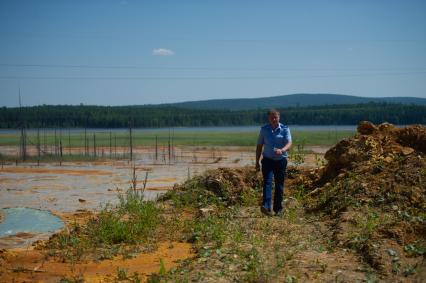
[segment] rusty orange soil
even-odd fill
[[[131,259],[125,259],[118,257],[112,259],[99,262],[75,263],[75,264],[59,262],[53,258],[48,257],[41,251],[32,249],[28,250],[19,249],[11,250],[4,250],[0,251],[0,277],[2,282],[57,282],[62,278],[84,278],[84,282],[113,282],[117,277],[117,269],[126,270],[126,274],[130,277],[133,273],[137,272],[142,281],[146,280],[149,274],[159,272],[160,268],[160,259],[164,262],[164,267],[168,270],[173,267],[177,266],[179,260],[187,259],[194,256],[191,245],[187,243],[171,242],[163,242],[158,244],[158,249],[150,253],[142,253]]]
[[[16,182],[16,179],[12,178],[0,177],[0,182],[3,183],[12,183]],[[1,173],[3,171],[1,170],[0,170]]]
[[[81,170],[61,169],[57,169],[49,168],[51,169],[43,168],[39,168],[19,167],[6,167],[2,169],[0,169],[0,172],[13,173],[22,173],[26,174],[30,173],[43,174],[55,174],[80,175],[111,175],[112,173],[111,171],[101,170]]]
[[[86,223],[90,220],[89,219],[95,216],[95,213],[89,210],[82,209],[72,213],[66,212],[54,211],[51,213],[59,217],[64,221],[66,225],[70,225],[77,224],[81,225]]]

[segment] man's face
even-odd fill
[[[269,122],[274,128],[278,126],[280,118],[280,116],[281,115],[272,113],[268,115],[268,118]]]

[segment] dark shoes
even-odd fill
[[[269,216],[273,216],[273,214],[272,210],[266,208],[262,206],[261,207],[261,212],[266,215]]]
[[[262,206],[261,205],[261,209],[260,209],[262,213],[268,216],[274,216],[274,215],[278,217],[283,217],[283,211],[282,209],[278,211],[274,214],[274,212],[273,211]]]

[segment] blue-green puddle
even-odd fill
[[[64,225],[63,221],[58,217],[47,211],[29,208],[21,207],[11,208],[1,209],[0,212],[3,216],[3,220],[0,224],[0,237],[12,236],[22,232],[31,233],[52,233],[63,227]]]

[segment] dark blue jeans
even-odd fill
[[[272,209],[276,212],[282,210],[282,204],[284,189],[284,183],[285,175],[287,164],[287,159],[275,160],[264,157],[261,162],[262,166],[263,182],[263,197],[262,206],[268,209]],[[273,176],[275,183],[275,191],[273,203],[273,208],[272,205],[272,182]]]

